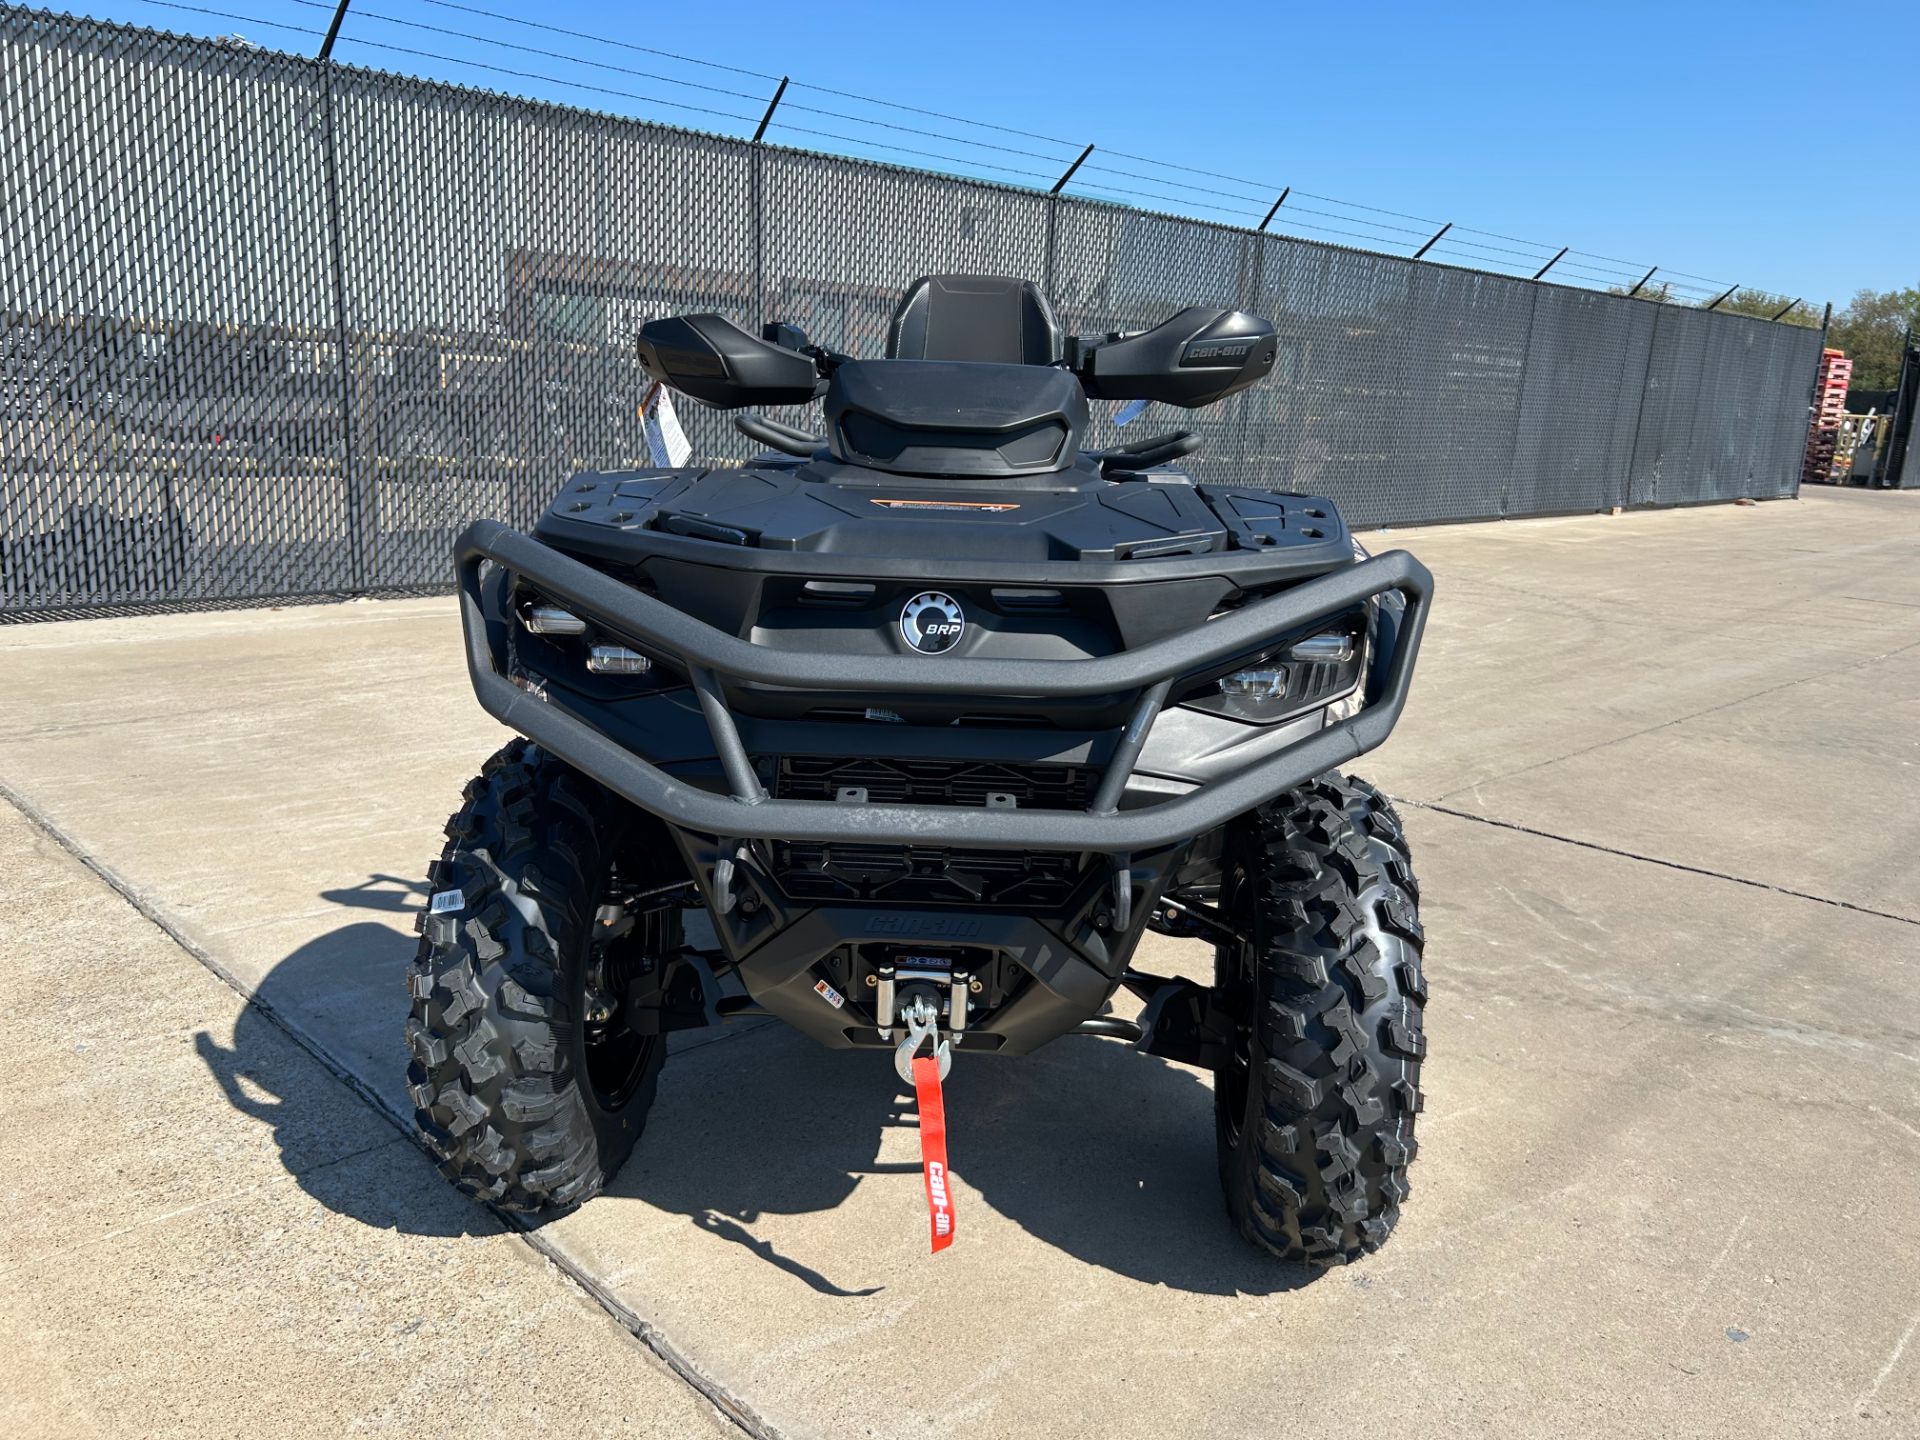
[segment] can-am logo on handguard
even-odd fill
[[[921,653],[936,654],[951,650],[962,638],[965,628],[965,616],[960,606],[952,597],[940,592],[922,592],[909,600],[903,608],[900,621],[901,632],[909,645]]]

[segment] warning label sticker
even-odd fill
[[[844,1006],[844,997],[824,979],[820,979],[815,986],[815,990],[832,1005],[837,1009]]]

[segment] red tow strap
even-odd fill
[[[931,1223],[931,1251],[936,1253],[948,1247],[953,1239],[954,1221],[947,1165],[946,1134],[943,1098],[937,1057],[916,1056],[911,1062],[917,1101],[924,1178]]]

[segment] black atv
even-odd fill
[[[635,470],[575,477],[529,535],[483,520],[457,543],[458,578],[471,678],[484,708],[523,736],[490,760],[448,826],[412,978],[409,1081],[423,1134],[461,1188],[508,1209],[563,1207],[595,1195],[636,1144],[675,1030],[778,1016],[829,1047],[893,1049],[902,1078],[937,1078],[958,1054],[1021,1056],[1065,1034],[1100,1034],[1214,1073],[1220,1179],[1241,1233],[1278,1256],[1324,1265],[1376,1249],[1394,1225],[1414,1154],[1424,992],[1416,887],[1399,819],[1383,794],[1334,768],[1381,744],[1403,709],[1431,591],[1428,571],[1403,551],[1365,559],[1328,500],[1194,481],[1171,463],[1197,446],[1184,431],[1108,450],[1082,450],[1090,398],[1204,407],[1256,384],[1274,364],[1273,327],[1246,312],[1191,307],[1145,333],[1065,338],[1033,284],[992,277],[933,277],[915,282],[894,314],[886,360],[853,360],[774,324],[758,339],[713,314],[648,322],[638,342],[643,368],[660,383],[724,410],[824,402],[824,439],[755,414],[735,423],[771,450],[744,467]],[[1129,963],[1145,928],[1214,945],[1213,985],[1140,972]],[[1142,1002],[1135,1019],[1110,1012],[1122,989]]]

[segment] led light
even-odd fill
[[[589,671],[607,674],[641,674],[650,671],[653,662],[647,657],[626,647],[611,645],[593,645],[590,650],[586,664]]]
[[[1288,676],[1284,668],[1239,671],[1217,681],[1222,694],[1238,698],[1256,700],[1275,700],[1286,696]]]
[[[1296,643],[1290,648],[1289,655],[1291,659],[1304,662],[1344,662],[1350,660],[1354,654],[1352,638],[1343,633],[1331,632],[1310,637]]]
[[[578,635],[585,631],[586,625],[584,621],[570,612],[553,605],[532,605],[526,611],[524,617],[526,628],[533,633],[545,635]]]

